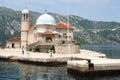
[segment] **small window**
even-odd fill
[[[63,37],[65,37],[66,39],[67,35],[66,33],[65,33],[63,33]]]

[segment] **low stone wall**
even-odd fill
[[[67,45],[55,46],[55,53],[60,54],[71,54],[80,53],[79,46],[80,45],[74,45],[71,44]]]
[[[92,60],[89,62],[86,60],[72,61],[68,61],[67,64],[67,68],[70,69],[78,71],[83,73],[94,72],[109,71],[115,71],[120,70],[120,59],[101,59],[97,60]]]
[[[33,64],[37,65],[37,64],[41,65],[50,66],[55,66],[63,64],[67,64],[67,61],[70,61],[74,58],[70,57],[56,57],[42,58],[32,58],[26,57],[14,56],[10,55],[12,56],[8,55],[10,56],[4,56],[0,55],[0,60],[7,61],[16,61],[24,63]]]
[[[79,61],[68,61],[67,64],[67,68],[72,69],[77,71],[84,72],[88,71],[88,64],[86,60],[83,60]]]

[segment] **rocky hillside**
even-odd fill
[[[82,43],[83,44],[120,44],[120,23],[114,22],[108,22],[98,21],[94,21],[82,18],[78,16],[72,15],[68,16],[70,17],[70,25],[72,25],[75,29],[74,35],[74,39],[78,40],[77,41]],[[20,11],[16,11],[8,8],[2,7],[0,7],[0,45],[5,45],[7,39],[11,38],[12,37],[19,37],[20,35],[20,31],[21,17],[21,13]],[[58,23],[58,21],[62,21],[66,22],[67,21],[67,17],[66,15],[62,15],[54,13],[48,13],[50,14],[55,18]],[[30,12],[31,27],[32,26],[35,24],[36,20],[40,15],[40,13],[36,12]]]

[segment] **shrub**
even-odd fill
[[[32,48],[29,48],[29,51],[32,51]]]
[[[77,45],[81,46],[80,42],[76,42],[75,45]]]
[[[49,47],[48,51],[51,50],[49,51],[53,50],[55,54],[55,49],[54,45],[53,45]]]
[[[55,49],[54,45],[53,45],[49,47],[49,50],[55,50]]]
[[[35,47],[34,49],[33,47],[33,52],[40,52],[40,51],[39,47]]]

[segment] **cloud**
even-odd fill
[[[67,3],[80,4],[94,4],[98,3],[96,4],[103,3],[107,3],[113,0],[75,0],[77,1],[73,0],[59,0],[59,1]]]
[[[57,4],[57,0],[31,0],[27,1],[28,3],[33,4],[46,5],[52,5]]]

